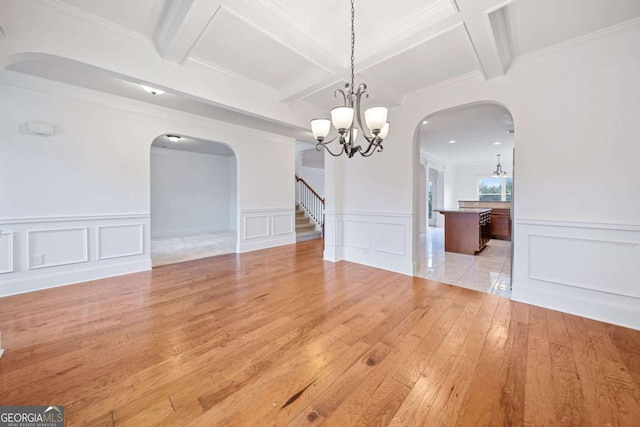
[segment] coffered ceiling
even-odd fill
[[[76,21],[108,28],[121,36],[145,40],[155,56],[171,66],[170,71],[196,67],[211,71],[212,80],[222,73],[241,85],[256,87],[273,97],[275,103],[295,108],[298,103],[314,106],[320,113],[338,104],[332,93],[349,79],[350,19],[350,0],[21,0],[36,4],[56,14],[71,17]],[[508,72],[512,63],[520,56],[636,18],[640,16],[640,0],[356,0],[356,82],[368,83],[371,97],[366,103],[392,107],[402,104],[404,96],[461,76],[479,74],[486,79],[498,78]],[[87,25],[68,29],[76,37],[84,37],[80,29]],[[46,77],[46,67],[39,67],[38,75]],[[27,72],[29,67],[23,67],[20,71]]]

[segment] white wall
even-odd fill
[[[223,156],[151,147],[151,237],[166,237],[227,230],[231,229],[230,209],[232,188],[231,177],[231,160],[235,161],[235,156]]]
[[[294,242],[294,140],[70,86],[4,71],[0,76],[0,127],[3,136],[0,142],[0,239],[0,296],[146,269],[150,268],[149,240],[150,184],[150,144],[157,136],[168,132],[226,143],[235,151],[238,163],[238,252]],[[48,137],[24,134],[23,123],[34,120],[48,122],[56,125],[56,135]]]
[[[504,77],[485,81],[480,74],[472,74],[406,97],[402,107],[390,111],[391,130],[385,144],[385,152],[367,159],[355,158],[337,165],[345,183],[365,183],[377,196],[372,197],[360,187],[345,185],[339,197],[338,211],[383,212],[398,217],[408,211],[415,212],[410,238],[417,234],[418,177],[419,159],[415,132],[422,119],[435,112],[475,102],[494,101],[506,106],[514,118],[517,140],[515,180],[515,216],[513,298],[614,323],[640,328],[640,215],[640,199],[638,195],[640,146],[637,142],[640,128],[640,21],[636,20],[609,30],[516,59]],[[402,257],[403,266],[415,260],[415,252]],[[613,167],[617,173],[597,173],[604,167]],[[554,236],[540,245],[536,236]],[[369,264],[385,266],[370,256]],[[614,277],[606,275],[613,270],[622,272]],[[343,249],[344,259],[354,259]],[[596,279],[585,279],[584,270]],[[574,255],[567,259],[566,250],[572,250]],[[414,252],[419,244],[414,240]]]

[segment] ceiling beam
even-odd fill
[[[154,40],[157,49],[163,59],[182,64],[187,60],[191,51],[207,27],[221,7],[221,3],[217,1],[197,0],[174,0],[167,3],[164,14],[156,28]]]
[[[512,43],[506,13],[501,9],[513,1],[495,0],[456,0],[466,31],[475,53],[482,73],[487,80],[504,75],[511,61]]]

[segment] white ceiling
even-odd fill
[[[513,120],[510,114],[504,107],[494,104],[482,103],[444,111],[436,113],[426,118],[427,124],[422,125],[420,131],[421,151],[428,153],[448,163],[456,165],[467,165],[493,163],[497,160],[496,154],[500,154],[503,162],[509,165],[512,161],[512,151],[514,147],[514,134],[508,134],[507,130],[514,130]],[[500,141],[500,145],[493,144]],[[457,142],[451,144],[452,140]]]
[[[148,39],[148,49],[176,67],[188,67],[190,62],[208,65],[218,73],[226,73],[249,84],[258,85],[273,93],[276,101],[294,107],[301,101],[315,105],[324,111],[338,104],[332,92],[350,78],[349,59],[350,1],[346,0],[47,0],[42,3],[54,13],[62,13],[80,21],[111,23],[113,31]],[[453,0],[356,0],[356,83],[367,82],[370,96],[365,105],[382,104],[391,107],[400,105],[406,95],[469,73],[481,73],[487,80],[507,74],[510,65],[519,56],[563,42],[640,16],[640,0]],[[109,86],[113,94],[113,83],[91,83],[93,70],[83,70],[89,77],[32,64],[14,69],[102,90],[101,85]],[[180,101],[153,100],[180,109]],[[223,115],[224,105],[216,105],[218,115]],[[204,104],[215,105],[215,100],[200,100]],[[307,138],[298,127],[296,137]],[[231,114],[230,118],[239,121],[242,117]],[[79,25],[68,30],[81,32]],[[121,96],[134,95],[120,91]]]
[[[156,137],[152,143],[152,147],[163,149],[170,149],[174,150],[205,154],[223,156],[228,157],[236,155],[231,148],[224,144],[212,141],[181,135],[181,139],[177,142],[173,142],[168,139],[166,135]]]

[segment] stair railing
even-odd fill
[[[296,201],[309,216],[321,229],[323,238],[324,236],[324,211],[325,199],[319,196],[317,192],[303,179],[295,175],[296,185]]]

